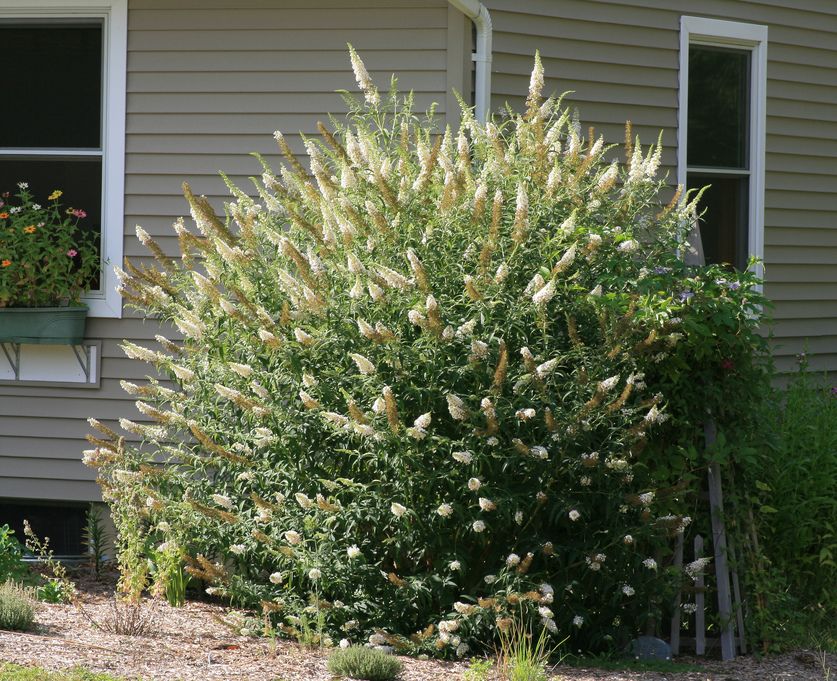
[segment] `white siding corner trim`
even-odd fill
[[[764,208],[765,178],[767,49],[768,28],[764,25],[688,16],[681,16],[680,28],[679,93],[678,128],[678,183],[685,187],[687,174],[687,148],[689,44],[707,45],[749,50],[751,54],[749,130],[750,134],[749,160],[750,164],[748,235],[749,255],[760,259],[754,271],[759,277],[763,277],[764,237]]]
[[[89,317],[122,318],[122,300],[116,290],[117,282],[112,266],[122,265],[124,210],[126,103],[127,30],[128,0],[0,0],[0,20],[7,19],[95,18],[103,21],[103,70],[102,152],[103,157],[102,216],[102,251],[103,261],[101,290],[91,293],[83,299],[89,308]]]

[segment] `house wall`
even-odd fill
[[[624,121],[629,119],[645,144],[655,141],[663,129],[663,171],[676,183],[677,120],[680,16],[684,14],[768,25],[765,227],[766,295],[775,302],[772,346],[778,371],[790,372],[796,369],[796,355],[808,347],[812,369],[837,371],[837,134],[837,4],[831,0],[703,0],[699,4],[685,0],[483,0],[490,10],[494,28],[493,109],[507,102],[520,109],[526,91],[535,48],[540,50],[547,73],[547,92],[575,91],[565,101],[579,107],[584,129],[591,124],[611,143],[624,141]]]
[[[249,175],[261,175],[259,163],[247,154],[254,150],[277,162],[273,131],[281,128],[296,151],[303,152],[299,131],[315,135],[317,120],[327,121],[327,111],[339,115],[347,109],[335,89],[356,90],[345,44],[350,41],[361,54],[374,78],[386,90],[391,72],[397,72],[401,89],[414,89],[419,110],[439,101],[442,120],[452,109],[451,88],[466,91],[466,21],[443,0],[191,0],[129,0],[124,253],[131,259],[146,255],[134,235],[134,226],[140,223],[172,256],[178,253],[171,222],[189,210],[179,191],[182,180],[189,180],[195,193],[206,194],[220,210],[228,192],[216,172],[222,169],[244,187]],[[100,389],[0,386],[0,498],[91,500],[100,498],[92,470],[80,464],[85,434],[91,430],[86,421],[90,415],[112,425],[119,416],[142,420],[118,381],[142,379],[149,371],[147,365],[126,359],[118,345],[125,337],[155,347],[156,326],[127,311],[125,319],[89,319],[87,337],[103,339]]]

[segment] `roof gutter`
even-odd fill
[[[471,57],[476,64],[475,85],[475,117],[482,122],[487,121],[490,110],[491,88],[492,36],[492,24],[490,15],[487,8],[477,0],[448,0],[449,4],[465,14],[474,23],[476,30],[476,50]]]

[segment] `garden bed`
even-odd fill
[[[237,679],[252,681],[326,681],[332,678],[326,668],[327,652],[305,648],[284,640],[273,641],[237,636],[218,620],[229,610],[211,603],[190,602],[181,608],[173,608],[161,601],[148,601],[145,607],[153,623],[152,635],[140,637],[115,635],[97,629],[90,619],[101,622],[109,617],[110,598],[103,588],[87,588],[80,595],[81,608],[71,605],[42,605],[37,613],[37,629],[30,633],[0,631],[0,661],[60,670],[81,666],[94,671],[133,678],[139,675],[145,681],[226,681]],[[762,681],[821,680],[826,677],[817,654],[800,652],[758,661],[752,658],[742,658],[732,663],[686,660],[702,670],[681,672],[617,671],[578,667],[558,667],[553,677],[575,681],[658,681],[675,678],[681,681]],[[404,681],[456,681],[463,679],[467,664],[403,659],[406,668],[400,678]],[[832,655],[825,662],[833,668],[837,666],[837,659]]]

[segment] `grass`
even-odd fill
[[[42,668],[34,667],[25,667],[14,664],[0,662],[0,681],[125,681],[107,674],[96,673],[80,668],[74,668],[70,670],[58,672],[50,672]],[[136,677],[134,681],[141,681]]]

